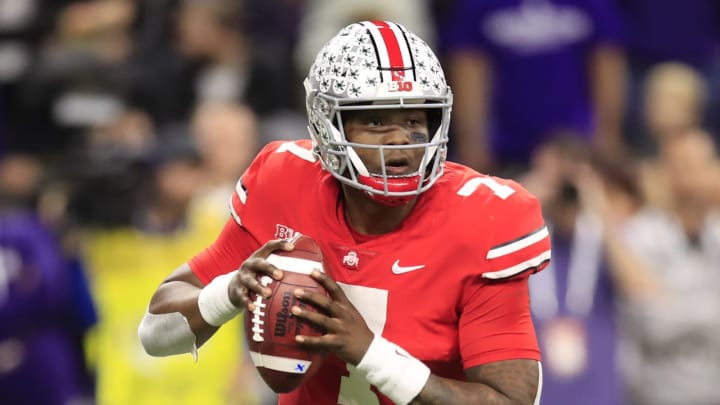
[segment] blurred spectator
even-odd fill
[[[133,72],[137,79],[133,103],[140,108],[147,111],[160,126],[185,122],[196,106],[206,101],[243,102],[262,117],[270,116],[278,111],[296,108],[296,103],[289,82],[291,74],[281,60],[273,60],[273,56],[257,52],[246,33],[242,3],[234,0],[181,0],[178,5],[169,47],[164,42],[153,52],[145,52],[134,59]],[[152,18],[151,13],[144,18]]]
[[[248,82],[252,50],[241,30],[240,7],[236,2],[217,0],[204,1],[200,0],[183,0],[180,5],[177,26],[177,41],[178,50],[182,56],[201,62],[203,65],[197,73],[194,84],[196,100],[237,100],[242,96]]]
[[[128,93],[131,87],[124,65],[132,51],[131,26],[135,18],[135,2],[130,0],[69,1],[58,13],[51,32],[44,38],[36,60],[29,68],[11,99],[14,136],[23,139],[34,151],[56,154],[72,143],[77,132],[90,126],[103,124],[113,119],[125,109]]]
[[[285,90],[278,92],[274,101],[277,107],[271,115],[261,114],[258,121],[262,144],[275,140],[294,140],[307,138],[307,120],[305,115],[304,94],[301,83],[307,72],[297,70],[294,58],[299,36],[300,18],[306,7],[307,0],[244,0],[245,22],[249,39],[253,44],[263,44],[254,48],[254,53],[258,60],[266,61],[273,66],[273,71],[282,71],[273,78],[276,86]],[[256,91],[264,92],[263,88],[258,87]]]
[[[671,197],[668,190],[665,170],[658,163],[658,155],[664,144],[680,133],[695,128],[699,128],[702,123],[703,114],[706,109],[709,89],[702,75],[689,65],[676,62],[664,62],[653,66],[646,74],[643,91],[642,120],[646,132],[636,138],[634,151],[641,161],[643,191],[649,202],[656,206],[669,208]]]
[[[635,144],[635,152],[644,157],[649,157],[657,154],[657,145],[665,139],[680,131],[701,125],[706,107],[708,96],[708,89],[707,84],[699,73],[689,65],[676,62],[664,62],[656,65],[649,70],[645,76],[643,91],[642,117],[646,137],[638,137]]]
[[[83,345],[87,330],[95,321],[95,312],[89,292],[81,262],[75,258],[67,256],[55,231],[41,220],[35,205],[40,192],[40,183],[43,175],[40,162],[27,156],[7,155],[0,160],[0,322],[3,326],[0,330],[0,397],[4,403],[19,403],[58,405],[94,404],[94,380],[86,362]]]
[[[38,145],[37,139],[31,139],[23,129],[28,125],[23,121],[22,109],[18,102],[18,92],[26,78],[28,72],[37,62],[37,48],[52,29],[58,10],[71,0],[6,0],[0,3],[0,154],[4,149],[13,150],[22,150],[30,152],[41,148],[45,151],[58,146],[58,139],[46,138],[42,144]]]
[[[192,133],[195,142],[203,159],[207,173],[206,185],[212,187],[218,186],[224,188],[226,192],[233,189],[236,181],[244,171],[261,146],[259,141],[255,114],[248,108],[242,104],[217,102],[201,104],[195,111],[192,118]],[[233,191],[229,191],[228,197]]]
[[[209,230],[214,229],[216,233],[228,220],[227,207],[231,197],[235,190],[237,182],[263,143],[258,136],[257,117],[247,106],[232,102],[205,102],[197,107],[191,119],[191,134],[202,161],[202,171],[203,181],[193,198],[189,208],[191,216],[197,218],[197,222]],[[249,395],[255,395],[253,400],[261,404],[276,403],[276,396],[259,377],[249,357],[245,356],[239,368],[237,379],[239,387],[245,387],[246,393],[236,392],[241,394],[239,403],[250,400]]]
[[[191,356],[159,359],[146,356],[137,338],[136,328],[145,312],[147,299],[166,274],[157,273],[162,269],[179,265],[187,253],[212,241],[217,232],[218,222],[209,221],[188,208],[204,180],[200,157],[188,139],[161,139],[150,155],[149,166],[135,197],[141,202],[132,208],[131,225],[89,228],[84,239],[85,253],[92,276],[93,293],[97,297],[101,321],[92,340],[98,371],[98,402],[105,405],[120,404],[259,404],[252,378],[240,380],[239,373],[245,372],[239,364],[243,348],[240,320],[235,328],[227,328],[210,347],[204,347],[201,362],[195,363]]]
[[[431,18],[429,0],[396,0],[392,1],[376,0],[367,0],[360,2],[343,2],[331,0],[307,0],[305,4],[304,11],[301,17],[299,31],[299,40],[296,48],[295,57],[297,67],[302,78],[306,76],[318,50],[344,27],[352,22],[367,20],[389,20],[403,25],[428,42],[432,44],[435,37],[433,21]]]
[[[663,175],[653,177],[666,189],[664,201],[656,201],[635,215],[615,232],[616,269],[618,273],[632,278],[621,302],[623,324],[622,357],[632,405],[720,404],[720,321],[720,271],[717,265],[720,255],[720,163],[711,138],[705,131],[694,128],[679,132],[662,143],[656,168]]]
[[[543,390],[541,402],[556,405],[575,405],[581,397],[584,405],[619,405],[624,403],[622,380],[616,360],[617,330],[615,303],[618,292],[605,254],[604,225],[588,203],[587,188],[600,186],[586,184],[588,177],[584,172],[591,171],[614,191],[611,198],[616,206],[633,207],[623,203],[637,200],[638,191],[617,167],[592,161],[589,149],[576,136],[564,134],[541,145],[535,152],[530,171],[520,178],[522,183],[531,190],[535,190],[542,201],[553,246],[553,260],[550,266],[530,282],[531,307],[543,356]]]
[[[127,110],[106,124],[94,126],[82,134],[82,143],[69,150],[69,154],[62,162],[65,174],[70,184],[68,213],[74,221],[85,227],[105,227],[128,226],[132,223],[134,213],[139,204],[138,193],[147,174],[149,160],[156,143],[154,124],[146,113],[138,110]]]
[[[680,209],[689,213],[702,214],[710,207],[720,206],[720,167],[717,163],[717,148],[708,132],[699,127],[689,127],[676,131],[661,139],[658,149],[658,154],[652,159],[648,159],[643,166],[642,177],[643,190],[652,206],[663,209],[673,211]],[[694,205],[699,205],[699,211],[696,211]]]
[[[700,75],[708,87],[708,107],[701,116],[702,124],[714,132],[720,129],[720,100],[717,96],[720,86],[720,59],[718,59],[718,46],[720,39],[720,3],[715,0],[663,1],[647,0],[617,0],[627,23],[627,53],[629,69],[628,94],[628,101],[625,126],[630,144],[642,146],[647,135],[648,128],[643,125],[642,112],[643,85],[648,75],[655,65],[666,62],[682,63],[691,67]]]
[[[624,57],[621,49],[622,34],[619,16],[612,3],[605,0],[493,0],[488,1],[456,0],[441,28],[442,47],[449,57],[450,78],[455,96],[454,120],[455,124],[454,152],[458,154],[459,161],[484,172],[494,167],[507,171],[516,166],[526,168],[534,149],[558,131],[569,131],[605,150],[615,150],[623,147],[620,127],[624,105]]]
[[[221,228],[227,218],[227,205],[238,180],[261,145],[258,137],[256,115],[247,107],[236,103],[208,102],[198,106],[193,115],[191,125],[191,135],[202,158],[204,175],[204,180],[201,188],[194,198],[194,208],[207,216],[213,215],[215,225]]]
[[[150,157],[150,167],[144,180],[143,188],[139,189],[138,196],[139,200],[133,213],[132,220],[133,226],[139,231],[150,234],[172,234],[182,230],[188,226],[188,208],[193,197],[204,181],[204,177],[201,171],[201,159],[194,147],[186,140],[165,140],[158,143],[154,153]]]

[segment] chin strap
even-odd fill
[[[383,176],[370,175],[370,176],[358,175],[360,183],[373,189],[385,193],[385,183],[387,182],[387,191],[392,193],[417,191],[420,180],[420,175],[415,175],[400,177],[388,177],[386,181]],[[405,195],[401,196],[380,194],[366,191],[367,196],[383,205],[393,207],[405,205],[416,197],[416,195]]]

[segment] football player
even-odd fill
[[[528,277],[546,266],[550,258],[550,242],[537,199],[514,182],[481,174],[446,160],[452,96],[437,58],[425,42],[398,24],[386,21],[363,21],[344,27],[320,52],[305,81],[310,140],[269,143],[239,180],[229,205],[230,218],[216,241],[174,272],[157,288],[138,333],[147,352],[157,356],[195,352],[221,325],[244,310],[255,310],[248,292],[266,295],[271,291],[257,282],[257,274],[282,279],[282,272],[264,260],[274,250],[293,250],[288,239],[298,232],[314,238],[321,246],[325,259],[324,273],[314,272],[313,277],[329,291],[329,297],[297,290],[297,297],[320,308],[325,314],[312,313],[293,306],[292,313],[328,331],[321,337],[297,336],[298,343],[310,349],[331,351],[318,372],[293,392],[280,395],[280,404],[539,404],[542,377],[539,352],[529,310]]]

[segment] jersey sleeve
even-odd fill
[[[190,268],[202,282],[206,284],[219,275],[224,274],[239,268],[243,261],[253,253],[259,245],[255,237],[246,227],[242,218],[246,213],[246,205],[248,196],[257,185],[265,162],[276,147],[276,143],[270,143],[261,150],[237,182],[235,189],[230,198],[229,204],[230,218],[214,243],[192,258],[189,262]]]
[[[482,275],[484,279],[497,280],[508,279],[527,272],[532,273],[542,270],[550,261],[551,253],[549,233],[544,221],[539,201],[526,191],[522,190],[517,195],[513,195],[501,204],[487,230],[490,235],[488,248],[485,254],[485,268]]]
[[[238,181],[229,202],[230,213],[232,217],[239,226],[243,224],[243,216],[246,207],[248,196],[258,192],[256,190],[262,181],[263,168],[271,154],[277,150],[278,146],[278,142],[271,142],[262,149]]]
[[[190,259],[189,265],[194,274],[206,285],[217,276],[228,273],[239,268],[243,261],[253,253],[258,244],[247,230],[243,227],[237,224],[234,219],[229,219],[216,240],[212,244]]]
[[[288,176],[281,170],[287,168],[287,160],[282,160],[283,152],[288,151],[307,160],[312,160],[312,151],[291,142],[269,142],[257,155],[238,181],[229,201],[230,218],[214,243],[206,249],[191,259],[189,263],[192,270],[202,282],[207,283],[217,276],[235,270],[257,249],[268,240],[268,235],[261,230],[267,229],[267,224],[272,223],[271,217],[285,201],[280,197],[284,190],[283,180]]]
[[[540,353],[530,311],[528,287],[528,277],[522,277],[503,282],[489,282],[478,277],[466,288],[463,307],[459,322],[459,346],[464,369],[496,361],[515,359],[527,359],[540,360]]]
[[[484,218],[480,227],[484,236],[477,241],[481,248],[469,254],[466,260],[476,261],[477,270],[467,276],[460,299],[459,342],[464,367],[468,368],[496,361],[524,358],[540,361],[540,354],[531,315],[528,287],[529,276],[547,266],[551,255],[549,234],[544,222],[539,201],[516,182],[493,178],[485,181],[495,189],[486,195],[486,203],[481,209]]]

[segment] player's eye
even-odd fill
[[[382,126],[385,124],[383,120],[378,118],[371,118],[366,121],[366,125],[373,127],[377,127]]]

